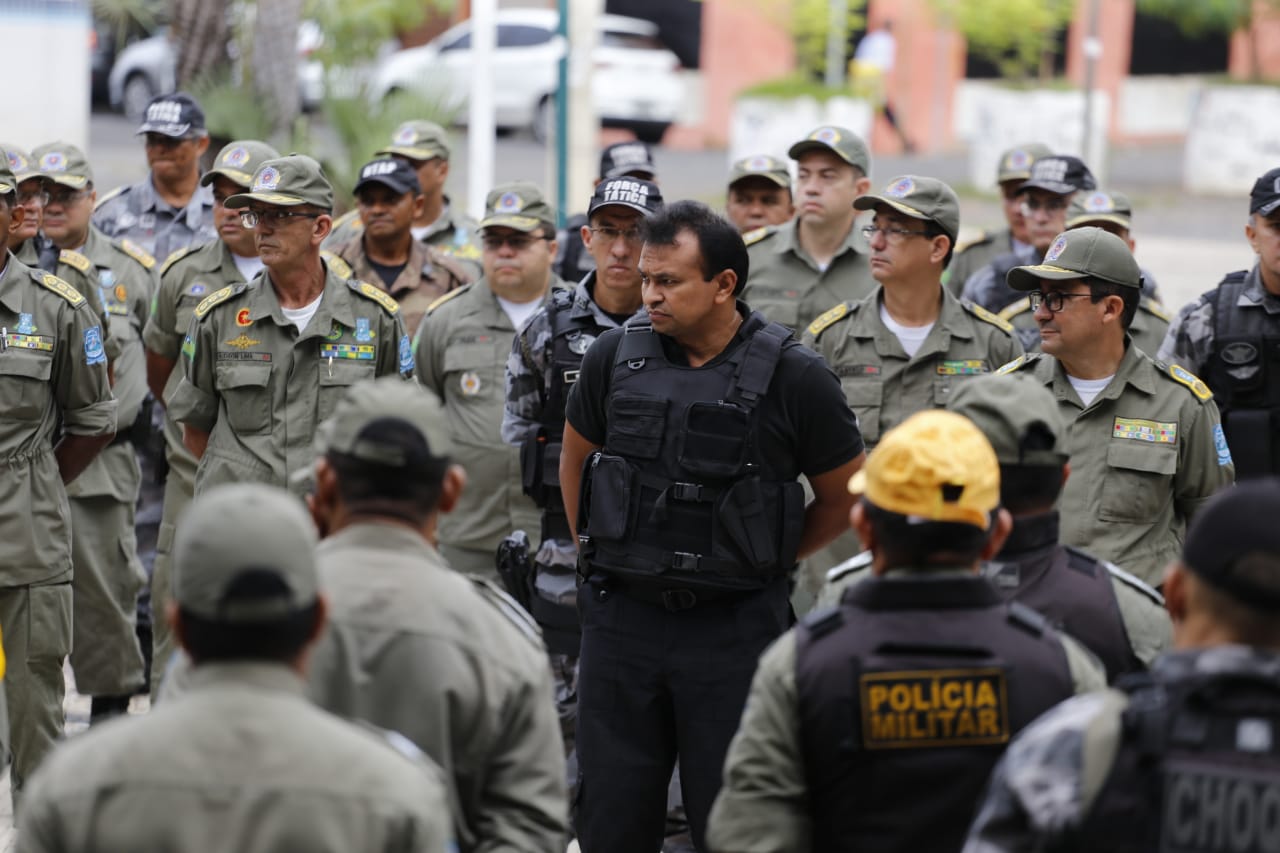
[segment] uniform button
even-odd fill
[[[606,588],[598,588],[596,591],[596,596],[597,600],[602,602],[608,600],[610,596],[610,591]]]

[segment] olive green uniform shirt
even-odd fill
[[[430,246],[458,261],[468,273],[467,283],[481,276],[481,250],[479,242],[479,227],[476,221],[461,211],[454,208],[446,195],[444,208],[439,218],[429,226],[424,234],[416,239],[420,242]],[[358,209],[352,209],[336,219],[331,232],[322,245],[324,249],[335,250],[363,232],[364,224],[360,218]]]
[[[473,277],[462,265],[435,248],[415,240],[410,241],[410,254],[404,268],[389,287],[369,262],[363,243],[363,234],[358,234],[347,242],[334,247],[335,254],[349,264],[355,278],[371,283],[385,291],[400,304],[403,321],[407,332],[411,337],[415,335],[428,307],[443,295],[471,281]]]
[[[329,417],[350,384],[397,372],[408,378],[413,372],[413,358],[396,303],[372,285],[338,277],[326,260],[326,280],[319,307],[303,332],[285,318],[267,270],[248,284],[233,285],[209,296],[197,306],[183,347],[184,377],[169,402],[173,418],[210,434],[208,447],[197,469],[196,492],[227,482],[263,482],[300,491],[308,484],[290,480],[290,474],[314,462],[313,438],[318,425]]]
[[[118,406],[109,387],[101,321],[81,294],[58,277],[26,267],[10,254],[0,279],[0,448],[3,487],[0,496],[0,586],[19,586],[70,579],[72,570],[68,500],[53,452],[53,436],[58,423],[68,434],[92,436],[114,433]]]
[[[403,734],[441,765],[450,781],[461,850],[563,853],[568,837],[568,811],[563,754],[546,653],[535,625],[513,600],[484,583],[453,572],[423,536],[401,524],[367,521],[343,529],[322,541],[317,551],[321,581],[331,600],[330,622],[311,658],[308,674],[311,696],[321,707],[345,717],[359,719]]]
[[[313,853],[369,851],[439,853],[455,850],[441,772],[403,738],[357,727],[313,706],[305,697],[302,681],[293,671],[275,664],[240,662],[200,666],[191,673],[188,691],[155,707],[147,716],[116,719],[64,744],[50,756],[24,792],[17,849],[29,853],[68,853],[87,850],[267,853],[306,851]]]
[[[516,529],[540,530],[540,511],[522,491],[519,449],[503,442],[500,431],[505,408],[506,365],[516,330],[484,278],[443,297],[426,315],[418,331],[415,346],[417,379],[441,398],[447,412],[454,449],[453,459],[467,470],[468,485],[453,511],[439,518],[439,541],[452,547],[494,551],[503,538]],[[568,287],[553,272],[549,287]],[[545,306],[551,290],[539,302]]]
[[[1011,231],[1007,228],[991,232],[983,232],[978,239],[959,246],[943,276],[943,283],[953,295],[959,297],[969,277],[989,264],[1002,255],[1014,251],[1015,245]]]
[[[1000,369],[1029,373],[1051,390],[1069,427],[1066,446],[1072,471],[1059,502],[1062,542],[1079,547],[1102,559],[1110,560],[1155,587],[1162,583],[1164,568],[1179,555],[1187,525],[1196,510],[1220,488],[1234,481],[1234,468],[1222,429],[1219,412],[1206,385],[1184,369],[1155,362],[1127,339],[1125,354],[1110,384],[1087,407],[1083,404],[1056,358],[1033,353]]]
[[[783,851],[807,851],[812,849],[812,827],[808,807],[808,780],[803,761],[796,670],[795,628],[780,637],[761,657],[737,734],[731,743],[726,760],[724,782],[710,814],[707,838],[710,849],[738,853],[779,853]],[[1059,634],[1077,694],[1106,688],[1105,677],[1095,658],[1071,638]],[[909,572],[894,569],[884,577],[888,580]]]
[[[1128,332],[1136,345],[1145,353],[1155,359],[1168,330],[1171,318],[1167,311],[1157,300],[1143,295]],[[1040,340],[1039,327],[1036,321],[1028,298],[1024,297],[1000,310],[999,316],[1013,325],[1026,352],[1040,352]]]
[[[855,224],[845,242],[824,271],[800,245],[797,236],[798,221],[793,220],[778,227],[766,227],[744,235],[749,255],[749,271],[746,284],[739,297],[770,320],[781,323],[798,332],[831,307],[842,302],[859,300],[871,293],[878,285],[871,275],[868,259],[869,247]]]

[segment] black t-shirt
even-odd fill
[[[826,473],[853,459],[864,450],[863,440],[839,382],[822,357],[806,347],[789,347],[783,351],[768,391],[757,407],[759,448],[770,457],[797,459],[800,473],[810,477]],[[594,445],[603,445],[607,430],[607,404],[616,353],[624,331],[612,328],[599,337],[585,353],[577,383],[572,386],[566,408],[566,419],[577,432]],[[688,365],[688,360],[682,349],[669,336],[659,335],[666,356],[673,364]],[[713,367],[746,342],[743,324],[723,352],[704,366]],[[789,454],[769,452],[774,448],[789,450]],[[745,304],[739,303],[739,311],[746,316]]]
[[[383,281],[386,287],[390,288],[407,265],[407,262],[396,265],[386,265],[378,263],[366,257],[370,267],[374,270]]]

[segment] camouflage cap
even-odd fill
[[[242,187],[249,187],[255,172],[267,160],[278,159],[281,155],[271,145],[255,140],[236,140],[223,147],[215,158],[213,167],[202,176],[200,182],[202,186],[212,184],[217,177],[223,177]]]
[[[755,155],[737,161],[732,165],[728,184],[730,188],[737,182],[746,178],[757,177],[765,179],[780,187],[789,189],[791,185],[791,176],[787,163],[779,159],[766,155]]]
[[[7,195],[11,193],[16,193],[18,182],[15,177],[6,151],[6,157],[0,161],[0,195]]]
[[[418,468],[430,460],[448,457],[454,452],[446,413],[438,397],[416,383],[406,381],[395,375],[353,384],[336,406],[333,415],[317,429],[315,445],[319,456],[332,452],[372,464],[409,469]]]
[[[83,151],[78,147],[64,141],[59,141],[39,146],[32,151],[32,158],[42,176],[55,183],[75,189],[81,189],[93,182],[93,172]]]
[[[255,623],[279,621],[314,605],[320,590],[315,554],[317,535],[313,522],[301,502],[285,490],[261,484],[242,483],[218,486],[198,495],[178,526],[174,546],[172,594],[179,607],[202,618],[219,623]]]
[[[9,169],[12,173],[15,181],[19,184],[32,178],[42,177],[31,155],[22,149],[5,143],[0,143],[0,150],[5,153]]]
[[[1083,197],[1078,194],[1073,198],[1067,213],[1065,225],[1069,230],[1084,225],[1102,222],[1112,223],[1127,229],[1131,228],[1132,214],[1132,206],[1127,196],[1119,192],[1096,190]]]
[[[418,161],[425,161],[437,158],[448,160],[450,156],[447,132],[443,127],[433,122],[422,120],[413,120],[402,123],[393,134],[390,145],[376,151],[374,156],[399,156]]]
[[[1016,267],[1007,274],[1006,281],[1014,290],[1027,291],[1039,289],[1041,280],[1064,280],[1092,278],[1124,286],[1140,288],[1142,284],[1142,273],[1127,244],[1117,236],[1095,226],[1085,226],[1060,233],[1050,246],[1041,264]]]
[[[826,125],[816,129],[803,139],[792,145],[788,151],[788,156],[795,160],[808,151],[817,150],[825,150],[833,152],[844,161],[858,168],[866,175],[870,173],[870,153],[865,141],[851,130],[842,127]]]
[[[1052,156],[1053,152],[1048,146],[1038,143],[1026,143],[1011,148],[1002,153],[999,161],[997,177],[997,183],[1001,184],[1008,181],[1029,179],[1034,162],[1043,157]]]
[[[988,374],[963,382],[952,393],[947,405],[948,410],[964,416],[974,423],[991,443],[1000,464],[1012,466],[1061,466],[1069,458],[1064,446],[1066,426],[1053,395],[1043,384],[1019,374]]]
[[[234,195],[227,199],[226,206],[233,209],[246,207],[254,201],[272,205],[287,206],[312,205],[331,211],[333,204],[333,190],[319,163],[307,155],[291,154],[287,156],[264,161],[254,173],[248,192]]]
[[[917,413],[886,433],[868,458],[864,467],[851,478],[848,487],[850,492],[885,510],[923,521],[966,523],[987,530],[990,524],[990,514],[999,504],[999,465],[991,444],[975,424],[963,416],[944,410],[926,410]]]
[[[1280,511],[1280,482],[1274,476],[1247,480],[1219,492],[1204,506],[1198,510],[1188,529],[1183,547],[1182,560],[1186,567],[1201,580],[1255,609],[1280,610],[1280,573],[1274,569],[1280,559],[1280,527],[1274,522]]]
[[[516,181],[498,185],[491,190],[486,199],[484,219],[478,224],[481,229],[492,227],[505,227],[524,232],[532,232],[545,225],[555,228],[555,212],[545,199],[541,190],[532,182]]]
[[[955,193],[946,183],[934,178],[910,175],[905,175],[893,179],[885,190],[878,194],[865,194],[854,200],[853,207],[859,210],[871,210],[882,203],[907,216],[937,224],[954,242],[958,234],[960,222],[959,200]]]

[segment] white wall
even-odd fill
[[[4,118],[0,128],[0,140],[29,149],[45,142],[62,139],[87,149],[90,105],[90,19],[87,0],[0,0],[0,33],[3,37],[6,78],[4,89]]]

